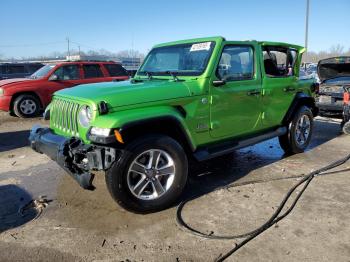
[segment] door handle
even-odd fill
[[[259,90],[251,90],[247,92],[247,95],[250,96],[257,95],[261,94],[261,91]]]
[[[289,86],[283,89],[285,90],[283,91],[288,92],[292,92],[296,90],[294,87]]]

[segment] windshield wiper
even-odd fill
[[[176,72],[169,71],[165,72],[167,73],[173,77],[174,81],[176,81],[176,82],[181,80],[177,77]]]
[[[178,72],[170,71],[161,71],[156,73],[163,74],[167,74],[173,77],[173,80],[176,82],[181,81],[185,81],[183,80],[178,78],[177,73]]]
[[[183,80],[178,78],[177,76],[177,72],[171,71],[167,70],[169,71],[141,71],[140,73],[146,74],[149,80],[156,79],[152,76],[157,75],[166,75],[164,74],[172,76],[174,81],[185,81]]]
[[[149,80],[152,80],[152,76],[153,72],[147,71],[143,71],[147,76]]]

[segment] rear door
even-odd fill
[[[265,127],[274,127],[280,125],[290,106],[296,94],[298,86],[298,78],[296,72],[296,61],[298,56],[298,52],[297,50],[282,46],[263,46],[262,58],[263,86],[263,97],[262,101],[263,111],[263,123]]]
[[[3,65],[0,65],[0,80],[5,79],[7,78],[7,74],[6,76],[7,71],[7,67],[4,63]]]
[[[256,131],[262,128],[260,120],[261,108],[261,77],[257,53],[257,45],[253,44],[250,45],[231,42],[227,42],[222,49],[221,57],[216,70],[215,75],[212,80],[223,80],[224,84],[217,86],[212,85],[210,89],[211,97],[211,106],[210,113],[211,129],[210,133],[212,137],[236,137],[242,135],[247,135]]]
[[[106,80],[110,81],[113,80],[122,81],[128,79],[128,72],[121,66],[123,65],[112,63],[106,63],[108,64],[103,64],[103,66],[105,69],[107,75]]]
[[[26,70],[25,65],[18,64],[14,64],[12,65],[8,65],[7,68],[7,78],[22,78],[26,76],[28,74]]]
[[[107,81],[103,73],[102,69],[100,65],[100,64],[95,63],[97,64],[82,64],[83,77],[82,82],[83,83],[90,83]]]

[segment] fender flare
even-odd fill
[[[317,116],[318,112],[318,108],[316,106],[314,97],[311,96],[302,92],[298,92],[295,96],[282,122],[283,124],[287,124],[290,122],[294,115],[297,109],[304,105],[310,107],[314,116]]]
[[[162,123],[167,122],[165,123],[170,123],[172,124],[162,128],[168,129],[172,131],[174,131],[173,127],[176,127],[181,133],[180,135],[184,138],[186,143],[189,147],[192,152],[194,152],[196,148],[196,147],[193,142],[189,133],[182,122],[177,117],[170,115],[165,115],[163,116],[159,116],[138,120],[136,120],[126,123],[119,128],[119,132],[120,132],[122,136],[128,132],[128,131],[137,127],[148,126],[150,126],[157,128],[156,126],[161,124]]]

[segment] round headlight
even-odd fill
[[[88,106],[83,106],[80,111],[78,116],[79,122],[83,127],[88,127],[92,118],[93,114],[92,109]]]

